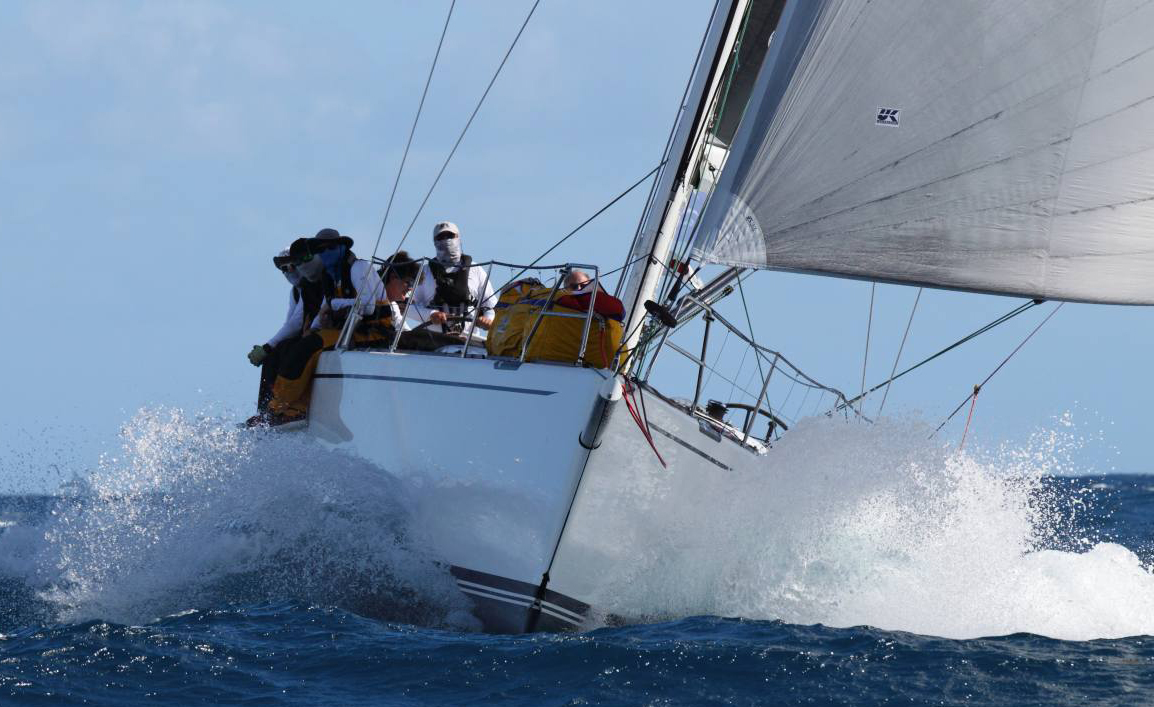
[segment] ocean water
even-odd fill
[[[1154,476],[1070,476],[1065,450],[1078,441],[1059,425],[1022,448],[958,451],[928,437],[917,422],[897,421],[871,426],[816,420],[800,424],[775,449],[764,468],[741,477],[740,498],[669,498],[640,512],[639,523],[659,527],[665,514],[714,513],[720,529],[706,550],[668,547],[656,537],[630,577],[606,577],[603,609],[650,619],[627,626],[590,626],[583,633],[498,636],[478,633],[466,599],[422,536],[422,515],[436,511],[438,489],[412,483],[351,457],[326,453],[301,435],[253,434],[216,419],[156,409],[142,412],[124,428],[122,450],[99,461],[88,479],[55,495],[0,496],[0,704],[209,704],[384,705],[432,704],[1154,705]],[[491,491],[472,488],[481,503]]]

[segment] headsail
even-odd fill
[[[717,189],[704,213],[695,248],[700,259],[721,263],[1050,299],[1154,305],[1154,31],[1154,3],[1150,0],[966,0],[916,3],[905,0],[806,0],[790,2],[760,73]]]

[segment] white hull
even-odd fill
[[[619,576],[640,553],[630,526],[635,510],[671,484],[723,484],[728,470],[752,463],[757,454],[734,440],[723,438],[686,412],[650,394],[644,399],[656,444],[670,467],[663,469],[622,401],[615,402],[597,449],[587,450],[578,439],[592,417],[600,418],[607,372],[565,365],[456,358],[432,354],[336,351],[323,354],[316,374],[308,430],[323,441],[379,464],[382,468],[435,487],[436,507],[421,514],[433,550],[450,564],[461,588],[474,602],[476,613],[488,630],[504,632],[578,628],[597,605],[600,576]],[[681,524],[668,528],[670,542],[692,542],[694,528]]]

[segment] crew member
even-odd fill
[[[387,326],[395,330],[404,327],[405,307],[409,294],[420,271],[420,265],[410,257],[406,251],[399,251],[384,262],[378,272],[385,286],[385,302],[378,302],[378,309],[388,311],[378,311],[378,316],[382,326]]]
[[[251,364],[261,368],[257,405],[258,412],[266,412],[272,395],[272,389],[278,373],[281,358],[287,349],[305,333],[305,323],[310,322],[319,312],[322,297],[320,287],[303,280],[292,264],[287,247],[273,257],[273,262],[290,284],[289,303],[286,317],[280,329],[262,345],[255,345],[247,356]]]
[[[303,419],[307,413],[312,378],[321,351],[335,346],[345,321],[355,304],[363,323],[354,330],[353,343],[363,346],[380,345],[382,340],[374,325],[377,300],[384,295],[384,286],[371,264],[356,257],[351,250],[353,243],[351,238],[341,236],[335,229],[328,228],[320,230],[314,238],[295,240],[289,250],[290,260],[304,283],[312,283],[319,286],[322,296],[319,312],[311,320],[308,331],[285,351],[281,359],[267,412],[249,419],[249,425],[276,425]]]
[[[433,236],[436,255],[422,268],[413,300],[418,307],[434,310],[427,317],[428,321],[446,328],[446,324],[453,321],[464,323],[476,318],[476,325],[487,330],[491,326],[496,298],[484,268],[472,265],[472,258],[462,252],[460,232],[455,223],[441,222],[434,225]]]
[[[566,288],[572,292],[561,294],[557,300],[557,304],[582,311],[587,311],[592,298],[593,282],[585,271],[578,269],[573,269],[566,275],[564,283]],[[597,294],[594,304],[594,310],[598,314],[620,322],[624,320],[624,307],[622,302],[608,293],[599,283],[597,289]]]

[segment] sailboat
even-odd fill
[[[435,487],[489,490],[485,495],[445,492],[428,522],[427,535],[488,631],[574,630],[608,618],[602,577],[628,575],[655,529],[639,532],[637,512],[672,492],[726,488],[735,471],[757,468],[792,424],[783,404],[790,395],[816,395],[816,413],[864,418],[858,399],[809,377],[781,352],[762,346],[715,308],[751,272],[773,270],[1022,297],[1027,301],[1154,304],[1154,31],[1154,1],[1106,0],[907,2],[896,0],[719,0],[714,8],[625,266],[619,292],[628,312],[612,366],[533,359],[526,340],[518,355],[495,356],[471,341],[449,351],[355,350],[346,333],[337,349],[321,354],[306,431],[322,443]],[[742,343],[759,370],[740,400],[701,400],[712,329]],[[663,543],[676,550],[709,536],[706,515],[657,528]],[[679,390],[661,390],[651,382],[654,366],[672,357],[697,370]],[[599,285],[605,273],[593,266],[565,263],[554,267],[553,297],[568,272],[584,267]],[[583,355],[594,327],[592,306],[580,330]],[[700,342],[680,340],[699,321]],[[535,315],[537,324],[553,315],[547,302]]]

